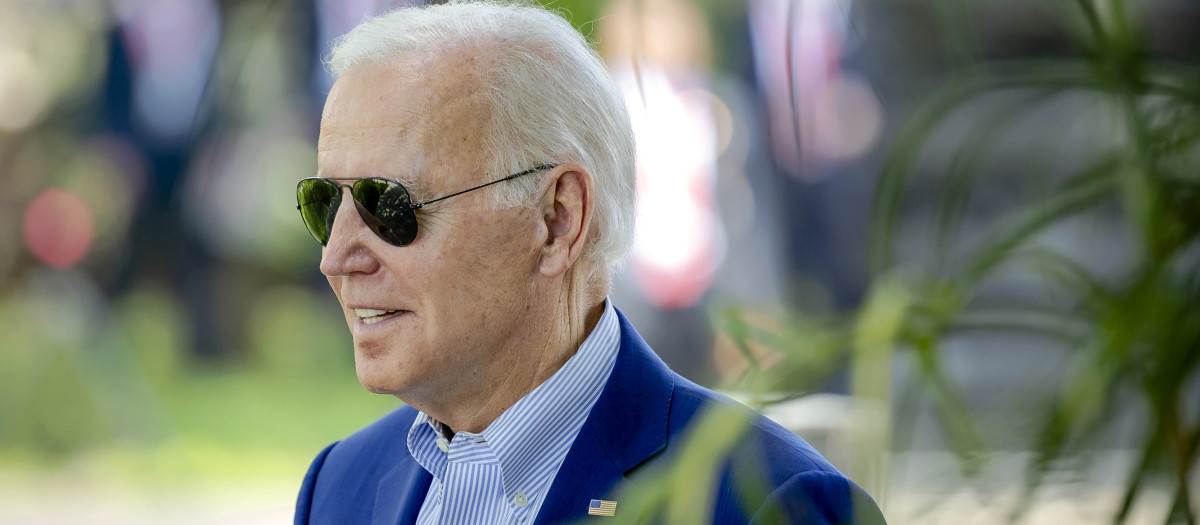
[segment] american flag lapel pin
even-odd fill
[[[613,501],[592,499],[590,502],[588,510],[588,515],[603,516],[614,516],[617,502]]]

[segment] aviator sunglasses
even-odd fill
[[[421,203],[412,204],[408,191],[399,181],[378,177],[358,179],[312,177],[301,180],[297,186],[297,207],[308,230],[315,240],[323,246],[327,246],[332,230],[334,220],[341,203],[343,186],[350,188],[355,207],[365,224],[378,236],[386,242],[395,246],[405,246],[413,242],[417,236],[418,224],[414,211],[423,207],[459,195],[526,175],[554,168],[553,164],[543,164],[484,184]],[[355,180],[354,184],[337,184],[334,180]]]

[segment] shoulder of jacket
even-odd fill
[[[339,461],[356,457],[365,452],[376,452],[393,448],[399,435],[400,442],[404,443],[409,429],[416,418],[418,411],[408,405],[404,405],[386,414],[375,421],[334,444],[331,449],[327,461]]]

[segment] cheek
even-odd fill
[[[490,212],[494,214],[504,214],[503,220],[478,220],[468,226],[471,235],[461,250],[462,258],[473,278],[501,286],[523,274],[530,256],[529,243],[525,242],[523,228],[526,225],[511,213],[501,212]]]
[[[416,243],[403,249],[417,250],[420,255],[408,261],[410,271],[407,279],[426,303],[425,311],[441,320],[452,319],[454,321],[434,323],[444,329],[483,322],[491,317],[489,313],[508,302],[528,288],[531,269],[536,262],[536,246],[531,243],[533,225],[529,210],[484,210],[482,204],[473,204],[479,210],[469,216],[456,217],[452,225],[436,237],[426,238],[426,243]]]
[[[485,318],[488,311],[496,307],[498,298],[506,295],[519,259],[513,252],[511,239],[505,239],[505,230],[494,222],[488,223],[486,213],[480,213],[481,217],[474,217],[459,224],[455,234],[447,239],[428,259],[422,288],[441,305],[442,309],[458,322],[479,323]]]

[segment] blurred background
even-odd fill
[[[801,434],[875,496],[891,523],[1194,523],[1200,499],[1195,465],[1200,434],[1200,28],[1200,4],[1185,0],[561,0],[548,2],[594,41],[627,96],[639,152],[638,240],[611,296],[668,364],[690,379],[737,395]],[[337,305],[317,267],[319,251],[294,211],[294,181],[314,174],[319,114],[332,81],[322,62],[331,41],[370,15],[421,2],[352,0],[0,0],[0,475],[0,523],[289,523],[298,484],[315,452],[398,406],[397,399],[365,393],[355,378],[350,340]]]

